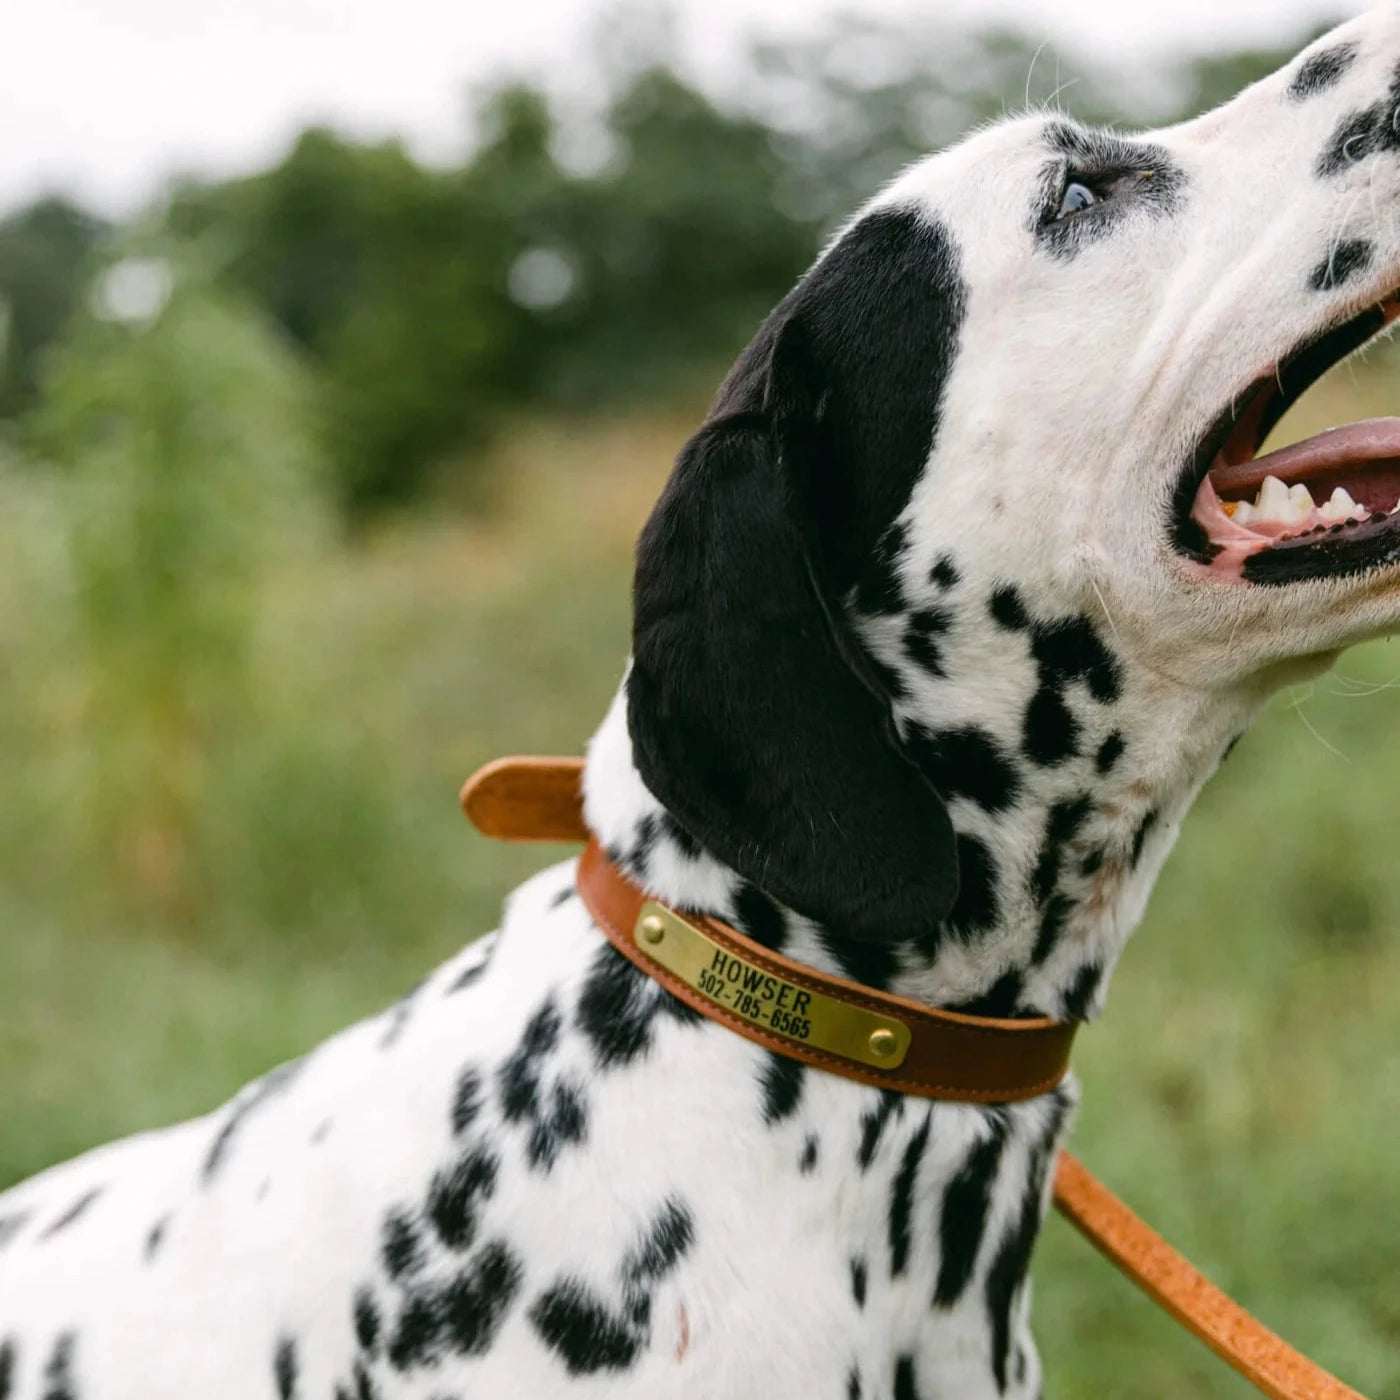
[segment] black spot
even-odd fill
[[[627,1065],[650,1052],[653,1023],[659,1014],[685,1025],[701,1025],[704,1018],[680,1001],[668,995],[661,986],[641,972],[606,942],[596,953],[588,971],[578,1005],[578,1024],[591,1046],[600,1070]]]
[[[549,909],[557,909],[577,896],[577,890],[573,885],[569,885],[557,891],[551,898],[549,904]]]
[[[392,1278],[399,1279],[418,1272],[424,1266],[425,1256],[419,1224],[402,1208],[394,1208],[386,1217],[382,1225],[381,1252],[386,1270]]]
[[[468,1067],[461,1072],[452,1100],[450,1120],[454,1135],[462,1135],[477,1118],[482,1106],[482,1085],[480,1073],[475,1067]]]
[[[1300,66],[1287,90],[1287,97],[1296,102],[1323,93],[1338,83],[1357,58],[1358,47],[1355,42],[1347,42],[1311,55]]]
[[[862,1400],[862,1384],[860,1372],[858,1366],[852,1366],[847,1378],[847,1400]]]
[[[401,1372],[420,1366],[434,1366],[449,1351],[462,1355],[479,1355],[490,1347],[518,1291],[523,1275],[523,1267],[503,1242],[496,1240],[484,1246],[463,1271],[444,1283],[415,1290],[406,1301],[388,1348],[389,1361]]]
[[[43,1400],[78,1400],[78,1392],[73,1373],[73,1357],[76,1341],[76,1334],[70,1330],[62,1333],[56,1338],[52,1352],[45,1367]]]
[[[956,935],[964,937],[984,931],[994,926],[998,918],[999,908],[995,885],[995,870],[990,851],[980,839],[964,832],[956,837],[960,885],[956,902],[946,921],[946,927]]]
[[[864,1308],[867,1293],[868,1271],[866,1261],[862,1258],[853,1258],[850,1263],[852,1294],[858,1308]]]
[[[1004,1114],[993,1110],[987,1114],[987,1134],[972,1147],[955,1177],[949,1182],[938,1218],[940,1241],[939,1267],[933,1300],[935,1306],[951,1307],[960,1299],[970,1283],[981,1247],[990,1210],[993,1191],[1006,1137],[1007,1121]]]
[[[1004,811],[1019,794],[1020,784],[1016,770],[999,745],[985,730],[975,726],[932,732],[917,724],[912,724],[904,744],[911,758],[946,801],[963,796],[992,813]]]
[[[353,1319],[356,1338],[361,1349],[372,1357],[376,1353],[381,1335],[382,1321],[380,1311],[370,1290],[366,1287],[361,1287],[356,1292],[353,1304]]]
[[[805,1078],[805,1066],[799,1061],[769,1051],[766,1057],[761,1076],[763,1092],[762,1114],[765,1123],[771,1125],[790,1117],[795,1111],[799,1102]]]
[[[9,1400],[13,1392],[16,1363],[17,1345],[12,1338],[6,1337],[0,1344],[0,1400]]]
[[[1085,681],[1092,696],[1101,703],[1112,703],[1120,697],[1121,685],[1118,665],[1089,621],[1082,616],[1034,625],[1031,650],[1041,670],[1043,684],[1062,684],[1076,680]]]
[[[944,554],[931,568],[929,578],[931,583],[945,590],[953,588],[960,580],[960,574],[954,562],[950,556]]]
[[[1056,766],[1077,753],[1080,730],[1079,723],[1070,712],[1060,690],[1043,684],[1028,704],[1024,720],[1022,746],[1024,753],[1038,765],[1044,767]]]
[[[1103,865],[1106,855],[1104,849],[1096,849],[1089,852],[1083,859],[1080,866],[1080,872],[1082,876],[1089,877],[1097,873]]]
[[[641,1348],[642,1338],[629,1319],[616,1317],[606,1303],[577,1279],[565,1279],[547,1289],[530,1309],[530,1319],[544,1343],[560,1355],[571,1375],[584,1375],[607,1369],[620,1370],[631,1365]]]
[[[76,1222],[94,1203],[102,1194],[103,1187],[96,1187],[89,1190],[77,1198],[64,1212],[39,1234],[38,1239],[47,1240],[58,1234]]]
[[[1014,1016],[1020,1001],[1023,984],[1022,973],[1013,969],[1004,974],[985,992],[975,997],[951,1005],[947,1008],[967,1015],[1001,1018],[1009,1018]]]
[[[1349,239],[1337,243],[1328,254],[1311,272],[1308,285],[1312,291],[1330,291],[1338,289],[1369,268],[1374,258],[1374,246],[1370,241],[1362,239]]]
[[[925,636],[940,635],[947,632],[952,622],[952,615],[948,609],[940,606],[935,606],[919,610],[908,616],[907,625],[909,630]]]
[[[459,974],[449,986],[443,995],[451,995],[469,988],[484,976],[489,968],[492,954],[495,946],[494,942],[486,946],[485,953],[476,953],[476,959]]]
[[[1140,859],[1147,839],[1158,820],[1158,812],[1154,809],[1148,811],[1142,819],[1134,834],[1131,852],[1131,862],[1134,867]]]
[[[1395,110],[1400,104],[1400,70],[1392,78],[1389,92],[1384,99],[1366,108],[1350,113],[1338,124],[1321,153],[1316,169],[1320,178],[1335,177],[1373,154],[1400,151],[1400,131],[1393,119]]]
[[[1071,900],[1057,893],[1047,903],[1043,912],[1035,946],[1032,952],[1032,964],[1037,966],[1043,963],[1053,950],[1058,940],[1065,921],[1072,908]]]
[[[819,1138],[814,1134],[809,1134],[804,1141],[803,1151],[799,1163],[799,1171],[803,1174],[811,1174],[815,1169],[818,1161],[819,1151]]]
[[[894,1378],[893,1400],[919,1400],[914,1359],[911,1355],[904,1354],[897,1359]]]
[[[1083,1020],[1099,988],[1103,974],[1103,967],[1096,963],[1089,963],[1080,969],[1070,987],[1065,993],[1063,1005],[1063,1018],[1072,1021]]]
[[[1008,630],[1026,630],[1031,624],[1018,590],[1013,586],[1008,585],[998,588],[993,592],[990,604],[990,611],[995,621]]]
[[[816,932],[820,943],[827,953],[835,959],[842,974],[859,985],[885,991],[900,968],[894,946],[865,940],[842,937],[819,928]]]
[[[742,881],[733,897],[734,915],[737,927],[756,942],[775,951],[781,951],[787,939],[786,921],[782,911],[776,903],[750,882]]]
[[[861,1137],[857,1157],[858,1164],[863,1173],[870,1167],[886,1125],[892,1117],[903,1115],[904,1103],[902,1095],[892,1090],[883,1090],[875,1107],[864,1114],[861,1121]]]
[[[449,1169],[436,1172],[427,1191],[426,1214],[444,1245],[458,1251],[470,1248],[477,1234],[481,1205],[494,1191],[499,1164],[498,1159],[485,1148],[479,1146],[468,1153]]]
[[[574,1085],[561,1081],[553,1085],[548,1109],[537,1117],[531,1127],[527,1148],[527,1159],[531,1165],[548,1172],[553,1166],[564,1147],[584,1143],[587,1135],[587,1113],[581,1091]]]
[[[17,1210],[8,1215],[0,1215],[0,1249],[4,1249],[11,1240],[16,1239],[28,1220],[30,1213],[26,1210]]]
[[[658,814],[648,812],[641,817],[636,825],[631,846],[623,863],[635,876],[644,877],[649,859],[662,832],[662,828]]]
[[[505,1119],[512,1122],[537,1113],[540,1088],[539,1079],[543,1061],[557,1044],[562,1026],[562,1018],[554,999],[550,996],[539,1008],[527,1023],[517,1048],[502,1065],[498,1073],[498,1087]]]
[[[941,649],[937,641],[928,635],[910,628],[905,634],[903,641],[903,650],[908,659],[932,676],[939,677],[946,676]]]
[[[379,1400],[379,1393],[362,1359],[356,1359],[352,1366],[353,1391],[337,1385],[335,1389],[335,1400]]]
[[[897,701],[907,698],[909,690],[905,677],[894,668],[872,654],[867,654],[866,662],[877,682],[881,692],[889,701]]]
[[[226,1161],[234,1137],[254,1111],[287,1089],[302,1068],[303,1060],[295,1060],[277,1067],[247,1088],[234,1100],[222,1125],[217,1132],[201,1168],[201,1184],[206,1185],[213,1180]]]
[[[1125,750],[1125,741],[1121,733],[1115,731],[1108,736],[1100,746],[1096,756],[1096,769],[1100,775],[1107,775],[1116,765]]]
[[[985,1297],[992,1330],[992,1361],[998,1390],[1005,1392],[1013,1314],[1016,1298],[1023,1283],[1035,1239],[1039,1229],[1047,1170],[1069,1106],[1064,1090],[1058,1088],[1048,1096],[1046,1127],[1032,1148],[1020,1213],[1004,1237],[989,1268],[985,1284]]]
[[[1060,874],[1065,846],[1079,832],[1091,809],[1091,801],[1086,795],[1070,800],[1054,803],[1049,814],[1046,833],[1032,881],[1032,888],[1038,900],[1044,902],[1053,893]]]
[[[144,1244],[144,1258],[147,1263],[151,1262],[159,1251],[164,1241],[171,1219],[171,1215],[167,1214],[158,1219],[150,1228],[147,1233]]]
[[[873,558],[862,574],[857,587],[856,606],[863,613],[873,615],[904,612],[906,606],[899,574],[899,562],[907,546],[906,526],[896,521],[888,527],[877,544]]]
[[[559,1355],[572,1375],[580,1375],[629,1367],[650,1339],[651,1298],[655,1286],[687,1251],[695,1236],[689,1211],[678,1201],[670,1198],[621,1267],[621,1305],[614,1307],[578,1279],[562,1278],[543,1293],[530,1308],[529,1317],[544,1342]]]
[[[297,1355],[295,1341],[289,1337],[282,1337],[276,1344],[273,1360],[273,1373],[277,1392],[278,1400],[295,1400],[298,1369]]]
[[[893,1183],[888,1218],[892,1278],[901,1276],[906,1269],[911,1243],[911,1225],[914,1189],[918,1172],[929,1137],[932,1116],[931,1112],[926,1112],[923,1123],[910,1138]]]

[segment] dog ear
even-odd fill
[[[635,760],[647,787],[709,852],[784,904],[832,931],[876,943],[933,937],[954,902],[958,884],[954,833],[942,798],[900,750],[889,704],[845,615],[841,600],[852,581],[832,540],[860,506],[834,457],[849,434],[851,414],[825,348],[823,326],[804,313],[797,302],[779,310],[732,372],[712,417],[686,445],[639,542],[634,593],[633,665],[628,682],[628,715]],[[921,466],[931,437],[924,435],[919,452]]]

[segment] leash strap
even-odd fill
[[[957,1079],[963,1091],[941,1092],[927,1083],[910,1089],[867,1061],[825,1050],[815,1057],[810,1046],[773,1028],[774,1011],[790,1012],[795,991],[834,990],[843,1002],[854,993],[875,1017],[904,1018],[908,1007],[940,1024],[972,1023],[977,1039],[949,1041],[965,1056],[984,1056],[989,1045],[1036,1045],[1035,1039],[1006,1041],[1004,1027],[1057,1027],[1054,1022],[1007,1022],[943,1013],[815,973],[763,949],[717,920],[681,916],[647,897],[611,863],[588,832],[582,812],[582,759],[522,758],[499,759],[478,771],[463,788],[461,802],[471,822],[487,836],[514,841],[588,842],[580,863],[579,888],[595,920],[622,954],[696,1010],[769,1049],[859,1081],[940,1098],[991,1099],[984,1083],[968,1082],[966,1068],[943,1069],[942,1077]],[[1217,1288],[1067,1152],[1061,1152],[1054,1184],[1055,1205],[1080,1232],[1152,1299],[1270,1400],[1366,1400],[1292,1347]],[[684,944],[687,931],[704,941],[700,949],[713,971],[715,953],[792,987],[784,1007],[771,1006],[779,994],[760,999],[771,1007],[761,1021],[701,991],[697,984],[656,956],[670,937]],[[885,1025],[861,1025],[866,1045]],[[1058,1082],[1063,1066],[1037,1093]],[[1022,1088],[1029,1090],[1035,1070],[1026,1073]],[[1066,1064],[1073,1028],[1062,1046]],[[997,1095],[1000,1101],[1029,1094]]]

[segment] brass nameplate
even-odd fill
[[[789,982],[754,965],[715,942],[700,929],[663,906],[649,901],[642,907],[632,934],[639,948],[706,999],[774,1034],[875,1068],[894,1069],[905,1060],[911,1037],[908,1025]]]

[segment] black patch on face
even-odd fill
[[[1397,69],[1385,98],[1369,107],[1348,114],[1338,125],[1322,151],[1316,169],[1319,178],[1332,178],[1344,173],[1347,169],[1374,154],[1400,152],[1400,124],[1395,119],[1395,112],[1400,103],[1400,69]]]
[[[940,731],[931,731],[918,724],[911,724],[905,740],[905,747],[911,758],[945,800],[963,797],[976,803],[988,812],[997,813],[1008,808],[1020,792],[1020,781],[1016,769],[994,738],[976,725]]]
[[[940,1261],[933,1302],[937,1306],[947,1308],[957,1303],[970,1283],[982,1244],[1006,1136],[1007,1122],[1004,1114],[993,1112],[987,1116],[988,1134],[969,1151],[957,1174],[948,1185],[939,1217]]]
[[[559,908],[578,895],[575,886],[569,885],[556,892],[549,901],[549,909],[555,909]]]
[[[948,1009],[968,1015],[1002,1018],[1013,1017],[1019,1004],[1023,983],[1022,974],[1014,969],[1004,974],[984,993],[976,997],[950,1005]]]
[[[868,1268],[864,1258],[853,1258],[850,1263],[852,1295],[858,1308],[863,1309],[866,1301],[868,1277]]]
[[[1032,966],[1038,966],[1044,962],[1057,943],[1065,921],[1072,908],[1071,900],[1057,893],[1051,897],[1044,908],[1035,946],[1032,952]]]
[[[926,1113],[923,1123],[910,1138],[894,1180],[891,1195],[888,1222],[892,1278],[901,1277],[907,1266],[911,1243],[911,1230],[914,1188],[924,1152],[929,1138],[932,1116],[931,1111]]]
[[[903,612],[907,606],[899,571],[900,561],[907,547],[907,527],[901,522],[894,522],[884,532],[876,545],[873,558],[861,574],[856,593],[855,607],[866,615],[893,615]]]
[[[817,1166],[819,1154],[819,1138],[814,1134],[809,1134],[804,1141],[803,1151],[799,1163],[799,1172],[804,1175],[811,1174]]]
[[[13,1391],[17,1346],[12,1338],[6,1337],[0,1344],[0,1400],[8,1400]]]
[[[295,1400],[298,1365],[295,1340],[289,1337],[283,1337],[278,1341],[274,1351],[272,1367],[278,1400]]]
[[[1018,591],[1014,586],[1006,585],[996,589],[993,593],[990,604],[990,612],[995,621],[1005,629],[1015,631],[1029,629],[1030,621]]]
[[[1104,777],[1114,768],[1125,750],[1125,741],[1121,733],[1115,731],[1104,740],[1097,753],[1095,761],[1096,771]]]
[[[765,1124],[771,1126],[791,1116],[797,1109],[805,1078],[805,1065],[795,1060],[769,1051],[766,1056],[761,1076],[763,1094],[762,1113]]]
[[[498,1240],[485,1245],[463,1270],[448,1281],[417,1288],[407,1297],[388,1347],[389,1362],[399,1371],[438,1364],[445,1355],[476,1356],[489,1349],[520,1287],[524,1269],[503,1241]]]
[[[529,1317],[544,1343],[559,1355],[572,1376],[628,1368],[649,1343],[652,1301],[656,1285],[669,1274],[694,1242],[694,1225],[689,1210],[673,1197],[667,1200],[637,1246],[625,1258],[620,1269],[620,1305],[610,1304],[580,1280],[564,1277],[542,1293],[529,1310]]]
[[[1032,629],[1032,654],[1041,669],[1042,684],[1062,686],[1074,681],[1083,681],[1096,701],[1106,704],[1119,699],[1121,684],[1118,665],[1087,618],[1080,616],[1047,623],[1036,623]]]
[[[366,1287],[360,1287],[356,1292],[353,1303],[353,1324],[357,1342],[362,1351],[371,1356],[376,1354],[379,1344],[382,1326],[381,1313],[370,1290]]]
[[[895,1400],[920,1400],[918,1392],[914,1356],[906,1354],[900,1356],[896,1361],[893,1396]]]
[[[903,1115],[904,1103],[902,1095],[893,1090],[880,1091],[880,1098],[874,1109],[867,1111],[861,1119],[861,1139],[857,1156],[858,1165],[863,1173],[870,1167],[886,1126],[892,1117]]]
[[[778,905],[753,884],[743,880],[733,897],[733,910],[738,929],[766,948],[781,952],[787,940],[787,926],[785,917]]]
[[[1103,974],[1103,968],[1099,964],[1090,963],[1082,967],[1064,997],[1063,1018],[1072,1021],[1082,1021],[1099,988]]]
[[[1370,267],[1374,258],[1374,245],[1367,239],[1347,239],[1336,244],[1310,274],[1308,284],[1312,291],[1333,291],[1343,286]]]
[[[1022,748],[1027,757],[1043,768],[1056,766],[1077,754],[1080,725],[1068,708],[1060,690],[1042,686],[1029,703],[1024,720]]]
[[[956,841],[961,882],[956,902],[946,921],[946,928],[956,936],[964,938],[973,936],[994,927],[999,915],[995,865],[987,846],[978,838],[966,833],[959,833]]]
[[[149,1229],[146,1236],[143,1249],[143,1256],[146,1263],[150,1263],[159,1251],[164,1241],[171,1219],[171,1215],[167,1214],[158,1219]]]
[[[909,941],[937,925],[955,897],[952,827],[937,796],[897,749],[888,702],[847,616],[849,608],[875,614],[908,611],[901,575],[910,540],[898,521],[935,448],[945,383],[957,350],[967,296],[948,230],[921,210],[885,209],[863,217],[833,245],[771,317],[732,369],[704,427],[687,444],[639,543],[634,592],[633,666],[627,682],[628,722],[639,772],[649,789],[716,858],[800,915],[871,943]]]
[[[1037,863],[1032,883],[1037,898],[1043,902],[1053,893],[1061,870],[1065,845],[1074,838],[1089,815],[1091,803],[1087,796],[1081,796],[1071,801],[1061,801],[1053,805],[1048,818],[1046,835]]]
[[[478,1117],[483,1101],[483,1088],[480,1074],[476,1068],[469,1066],[461,1072],[452,1100],[450,1119],[453,1134],[459,1136],[464,1133]]]
[[[426,1204],[426,1213],[443,1245],[458,1251],[469,1249],[476,1240],[482,1206],[494,1191],[499,1165],[498,1159],[484,1147],[478,1146],[459,1159],[452,1167],[436,1172],[429,1187]]]
[[[1106,855],[1102,847],[1089,852],[1083,859],[1080,865],[1080,874],[1086,878],[1094,875],[1102,868]]]
[[[256,1110],[287,1089],[301,1069],[303,1061],[295,1060],[277,1067],[240,1094],[231,1107],[225,1121],[216,1134],[201,1168],[201,1185],[208,1185],[216,1176],[226,1161],[234,1138],[241,1127]]]
[[[98,1187],[89,1190],[77,1198],[64,1212],[39,1234],[38,1240],[47,1240],[62,1232],[83,1216],[102,1194],[104,1188]]]
[[[1040,1222],[1046,1175],[1069,1105],[1063,1090],[1058,1088],[1049,1095],[1046,1127],[1031,1150],[1020,1214],[1004,1237],[990,1266],[985,1283],[985,1299],[992,1330],[992,1364],[998,1389],[1004,1393],[1006,1386],[1013,1312],[1017,1295],[1023,1283]]]
[[[930,571],[929,579],[932,584],[946,591],[955,587],[960,580],[960,574],[951,556],[944,555],[937,560]]]
[[[422,1269],[426,1258],[419,1226],[405,1209],[398,1207],[389,1212],[382,1225],[381,1253],[385,1268],[391,1278],[400,1279],[418,1272]]]
[[[1137,212],[1161,219],[1180,209],[1187,176],[1162,146],[1138,141],[1129,141],[1105,131],[1081,128],[1061,120],[1048,123],[1044,139],[1055,156],[1043,169],[1033,204],[1031,226],[1041,250],[1058,259],[1070,260],[1086,247],[1104,240]],[[1056,217],[1070,179],[1087,184],[1100,195],[1100,202],[1080,213],[1063,218]]]
[[[1345,42],[1312,55],[1302,63],[1286,91],[1290,101],[1300,102],[1325,92],[1335,86],[1352,66],[1358,54],[1358,45],[1354,42]]]
[[[627,1065],[650,1052],[653,1024],[659,1015],[683,1025],[699,1026],[704,1019],[684,1003],[668,995],[660,985],[633,966],[610,944],[603,944],[595,954],[586,977],[577,1010],[578,1025],[592,1047],[598,1068],[605,1070]]]
[[[1146,842],[1149,835],[1158,821],[1158,812],[1154,809],[1148,811],[1142,819],[1134,834],[1131,852],[1131,864],[1135,867],[1140,859]]]
[[[78,1391],[73,1372],[73,1359],[76,1343],[76,1334],[71,1330],[58,1335],[44,1370],[45,1384],[43,1400],[78,1400]]]

